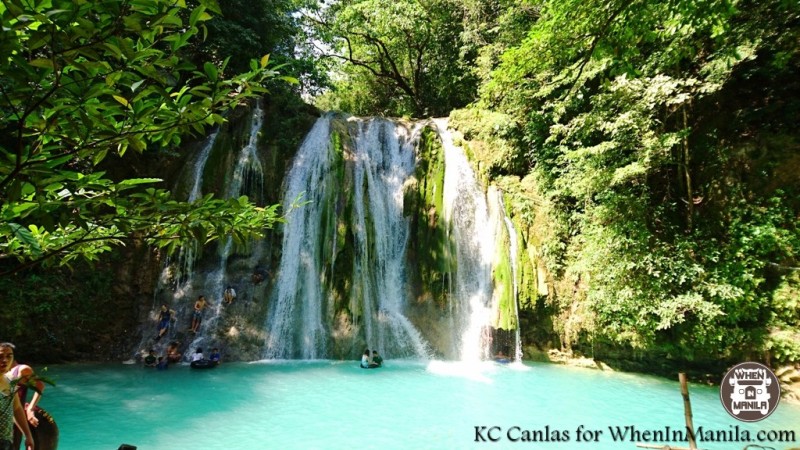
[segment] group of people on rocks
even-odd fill
[[[170,326],[176,322],[176,311],[170,308],[165,302],[161,307],[158,318],[158,324],[157,333],[154,339],[157,342],[166,334]],[[194,304],[189,332],[195,334],[197,333],[202,322],[203,312],[207,305],[207,301],[203,295],[199,295]],[[233,295],[235,298],[235,293]]]
[[[181,362],[182,355],[179,350],[180,342],[176,341],[173,341],[168,344],[164,355],[158,356],[153,348],[149,349],[147,354],[143,359],[143,363],[145,367],[154,367],[159,370],[166,370],[169,364]]]
[[[377,368],[382,366],[383,359],[376,350],[373,350],[371,354],[369,349],[365,349],[365,350],[361,358],[360,367],[363,368]]]
[[[154,367],[159,370],[165,370],[170,363],[175,363],[180,362],[182,358],[182,354],[179,350],[180,342],[173,341],[168,345],[164,355],[158,356],[153,348],[149,349],[143,361],[145,367]],[[157,342],[167,333],[169,329],[176,321],[176,311],[164,303],[161,306],[158,318],[158,328],[154,341]],[[203,318],[203,312],[208,305],[208,303],[204,295],[199,295],[194,304],[192,313],[191,324],[188,331],[193,334],[198,334]],[[232,303],[236,297],[236,292],[232,286],[227,286],[223,294],[223,302],[228,305]],[[216,363],[219,363],[219,352],[215,347],[213,356],[216,355]],[[202,353],[202,349],[197,349],[197,352]],[[195,360],[193,355],[192,361]]]
[[[154,339],[157,342],[166,334],[170,326],[176,322],[176,311],[164,303],[161,307],[158,318],[158,326],[157,333]],[[193,334],[197,334],[203,319],[203,312],[209,304],[204,295],[199,295],[194,304],[189,332]],[[237,296],[235,289],[230,285],[223,291],[223,303],[229,305],[233,303]]]
[[[170,364],[179,363],[183,357],[179,349],[180,343],[176,341],[172,341],[168,346],[164,355],[158,356],[153,348],[150,348],[147,355],[143,359],[143,365],[146,367],[153,367],[159,370],[166,370]],[[218,347],[214,347],[208,359],[216,366],[221,362],[221,355]],[[191,357],[191,362],[194,362],[206,359],[201,348],[197,348]]]
[[[15,345],[3,341],[0,345],[0,450],[6,450],[17,449],[23,436],[25,440],[25,450],[34,450],[34,439],[30,428],[39,426],[39,420],[36,416],[37,405],[44,389],[44,384],[38,379],[30,366],[17,363],[14,357]],[[30,402],[27,402],[27,390],[29,386],[33,388],[34,392]]]

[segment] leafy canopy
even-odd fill
[[[135,238],[171,251],[194,238],[204,243],[229,234],[238,239],[259,234],[277,220],[274,207],[258,208],[246,199],[218,200],[208,196],[191,204],[174,200],[167,191],[150,187],[159,179],[149,178],[115,180],[98,168],[108,156],[178,147],[186,133],[203,133],[206,127],[224,123],[222,112],[265,91],[259,84],[276,75],[265,57],[250,63],[250,71],[226,78],[222,75],[228,61],[192,65],[185,50],[207,34],[204,23],[220,12],[215,0],[201,0],[189,8],[184,0],[110,0],[102,2],[79,0],[1,0],[0,7],[0,213],[0,272],[13,271],[39,262],[68,264],[76,259],[94,260],[113,245]]]
[[[460,2],[449,0],[416,1],[376,0],[341,0],[326,6],[315,13],[309,12],[306,17],[313,41],[322,57],[342,63],[334,66],[338,71],[334,83],[334,92],[329,99],[333,106],[358,114],[383,114],[420,116],[445,114],[455,107],[462,107],[474,98],[477,80],[470,69],[469,58],[460,52],[460,37],[464,13]]]
[[[565,317],[577,318],[576,310],[590,314],[573,336],[562,333],[565,348],[581,339],[646,349],[659,349],[688,358],[731,356],[747,349],[781,348],[782,355],[798,353],[783,345],[796,319],[771,319],[774,291],[787,271],[796,270],[800,231],[797,226],[797,182],[786,175],[797,146],[797,69],[800,56],[797,4],[776,0],[760,2],[673,0],[665,2],[601,0],[547,0],[517,3],[518,14],[504,17],[523,17],[526,5],[535,6],[537,19],[515,45],[498,35],[505,48],[493,69],[481,87],[481,107],[505,114],[521,126],[515,158],[524,159],[541,195],[557,214],[550,213],[560,233],[542,244],[542,253],[555,276],[564,280],[555,297]],[[516,167],[491,164],[501,175]],[[763,341],[768,329],[775,341]]]

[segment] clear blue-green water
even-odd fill
[[[468,368],[457,363],[389,361],[379,370],[358,369],[357,362],[315,361],[307,362],[230,363],[211,370],[193,370],[186,366],[174,366],[163,372],[127,365],[95,365],[51,366],[47,372],[58,384],[47,389],[41,405],[55,417],[61,431],[60,450],[115,450],[124,442],[141,449],[474,449],[635,449],[637,440],[615,441],[608,427],[634,426],[639,431],[683,428],[684,421],[683,404],[677,380],[534,363],[520,368],[491,364]],[[695,427],[726,432],[736,439],[735,429],[750,431],[752,442],[700,442],[700,449],[742,449],[749,443],[780,449],[800,446],[800,407],[782,402],[770,417],[753,425],[730,418],[720,403],[718,387],[691,384],[690,389]],[[758,432],[794,431],[795,442],[756,442]],[[523,436],[522,430],[550,432],[551,442],[513,441]],[[577,428],[602,431],[593,442],[578,441]],[[487,427],[482,436],[500,438],[497,442],[476,442],[476,427]],[[649,444],[664,444],[651,438]],[[554,433],[563,441],[553,442]]]

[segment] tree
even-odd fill
[[[314,15],[306,15],[317,43],[325,43],[327,47],[319,49],[322,57],[332,58],[347,64],[334,86],[341,88],[347,104],[383,109],[355,112],[362,113],[383,113],[420,116],[445,114],[454,108],[464,106],[473,99],[476,91],[476,79],[468,67],[473,56],[460,53],[460,34],[462,30],[462,10],[459,3],[449,0],[416,1],[364,0],[344,0],[335,2]]]
[[[295,42],[300,30],[297,12],[307,0],[228,0],[219,3],[221,14],[214,17],[205,23],[208,30],[208,37],[202,41],[198,41],[192,49],[194,61],[222,61],[226,58],[231,58],[227,68],[234,73],[247,71],[249,62],[253,55],[270,54],[270,59],[280,64],[298,65],[305,66],[304,61],[297,61],[295,53]]]
[[[208,126],[224,123],[222,112],[264,92],[261,83],[277,74],[268,68],[268,57],[250,63],[251,71],[226,78],[220,75],[228,61],[191,65],[183,51],[206,32],[204,24],[220,11],[214,0],[201,0],[197,6],[188,9],[184,0],[113,0],[98,2],[63,0],[2,0],[0,7],[0,112],[0,254],[1,272],[15,271],[38,263],[68,264],[76,259],[93,260],[112,246],[135,238],[171,251],[194,239],[204,243],[230,234],[240,241],[250,235],[259,235],[277,220],[276,207],[258,208],[246,199],[218,200],[208,196],[191,204],[172,199],[169,192],[152,186],[161,180],[150,178],[113,180],[97,167],[109,155],[177,148],[187,133],[203,133]]]
[[[800,60],[796,6],[783,1],[747,2],[547,0],[539,3],[538,18],[521,42],[505,51],[481,92],[481,106],[506,112],[522,125],[526,145],[517,150],[527,158],[544,197],[561,212],[563,236],[545,246],[558,250],[552,258],[564,261],[556,276],[569,281],[556,296],[567,316],[579,306],[593,315],[583,329],[587,339],[683,355],[688,359],[739,355],[765,347],[773,290],[779,284],[775,269],[796,267],[800,231],[797,227],[798,185],[796,176],[781,184],[769,180],[796,168],[785,154],[797,148],[798,83],[795,76]]]

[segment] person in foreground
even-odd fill
[[[203,311],[206,307],[207,303],[204,296],[200,295],[196,301],[194,305],[194,309],[192,317],[192,322],[190,330],[191,332],[196,334],[199,330],[202,321]]]
[[[148,350],[148,355],[144,358],[143,362],[145,367],[155,367],[157,362],[155,351],[152,348]]]
[[[13,447],[13,433],[15,424],[19,427],[25,438],[25,450],[34,450],[34,440],[28,424],[28,419],[17,394],[17,387],[12,385],[7,373],[11,370],[14,359],[13,352],[14,346],[5,342],[0,345],[0,370],[3,374],[0,378],[0,450],[11,450]]]
[[[194,362],[200,361],[205,359],[202,348],[197,348],[195,352],[196,353],[193,353],[191,357],[191,361]]]
[[[167,358],[169,363],[177,363],[181,361],[182,356],[179,350],[180,343],[176,341],[169,342],[167,349]]]

